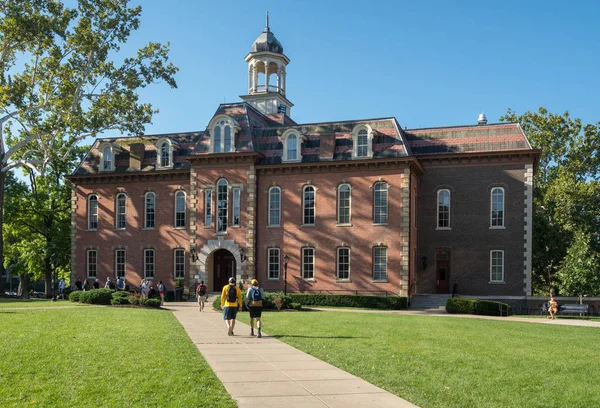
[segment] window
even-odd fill
[[[284,132],[281,138],[283,143],[283,154],[282,161],[286,162],[288,161],[297,162],[302,160],[301,156],[300,147],[304,137],[295,130],[291,129],[285,132]]]
[[[126,258],[126,251],[123,249],[119,249],[115,250],[115,275],[118,280],[118,278],[122,278],[125,276]]]
[[[358,132],[356,146],[356,156],[359,157],[367,157],[368,155],[368,133],[367,131],[363,129]]]
[[[98,199],[96,195],[89,195],[88,198],[88,230],[96,230],[98,226]]]
[[[374,186],[374,224],[387,224],[388,220],[388,188],[387,183],[383,182],[377,182]]]
[[[303,190],[303,225],[315,225],[315,188],[312,186],[305,186]]]
[[[348,280],[350,271],[350,248],[345,247],[337,248],[337,280]]]
[[[234,188],[233,191],[233,213],[232,226],[239,226],[240,224],[240,188]]]
[[[205,227],[210,227],[212,222],[212,189],[206,189],[205,192]]]
[[[228,184],[226,180],[222,179],[218,181],[217,188],[217,233],[222,233],[227,231],[228,219]]]
[[[268,248],[268,280],[278,280],[280,277],[280,248]]]
[[[145,228],[151,229],[155,227],[155,214],[156,210],[155,205],[155,193],[151,192],[147,192],[145,196]]]
[[[174,254],[174,279],[183,279],[185,276],[185,249],[175,249]]]
[[[215,153],[228,152],[235,152],[235,132],[240,129],[239,125],[236,121],[229,117],[222,115],[214,119],[209,126],[211,137],[211,152]]]
[[[224,129],[224,152],[228,152],[231,151],[231,127],[229,126],[225,126]]]
[[[153,279],[155,275],[155,251],[152,249],[148,249],[144,250],[144,278],[147,279]]]
[[[491,227],[504,227],[504,189],[499,187],[491,189]]]
[[[88,278],[96,278],[97,276],[97,250],[87,250],[87,274]]]
[[[271,187],[269,190],[269,215],[268,213],[269,226],[279,226],[281,221],[280,217],[281,209],[281,189],[278,187]]]
[[[338,189],[338,224],[346,225],[349,224],[351,219],[350,214],[350,209],[351,189],[348,184],[341,184]]]
[[[490,269],[491,274],[490,278],[491,282],[499,282],[504,283],[504,250],[494,250],[490,252]]]
[[[215,153],[218,153],[222,151],[221,142],[221,128],[220,126],[216,126],[214,132],[213,149]]]
[[[373,158],[372,142],[374,133],[370,126],[366,125],[359,125],[354,128],[352,132],[353,146],[352,157],[357,158]]]
[[[290,160],[297,160],[298,154],[297,144],[298,140],[296,135],[290,135],[287,140],[287,159]]]
[[[306,280],[310,280],[314,279],[315,249],[310,247],[302,248],[302,277]]]
[[[175,194],[175,228],[184,228],[186,225],[186,196],[184,191],[177,191]]]
[[[438,207],[437,228],[450,228],[450,190],[438,190]]]
[[[375,247],[373,254],[373,280],[378,281],[387,281],[387,247]]]
[[[103,155],[103,170],[104,170],[108,171],[113,170],[112,149],[110,146],[108,146],[104,148]]]
[[[116,212],[116,217],[115,221],[116,223],[115,227],[118,229],[126,229],[126,194],[122,193],[118,193],[116,197],[116,204],[115,202],[116,209],[115,214]]]
[[[163,167],[169,167],[171,166],[170,159],[170,147],[168,142],[163,142],[160,148],[160,166]]]

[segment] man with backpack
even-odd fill
[[[228,284],[223,287],[221,298],[221,306],[224,312],[224,319],[228,328],[228,334],[230,337],[234,335],[233,331],[235,326],[237,312],[242,310],[242,297],[241,290],[236,285],[235,279],[231,277]]]
[[[202,312],[204,308],[205,301],[207,300],[207,288],[203,281],[202,280],[198,286],[197,285],[196,291],[196,295],[199,307],[199,311]]]
[[[257,337],[260,338],[262,337],[261,332],[261,319],[262,309],[263,289],[258,286],[259,282],[255,279],[251,280],[252,286],[248,289],[246,298],[247,304],[249,310],[250,318],[250,324],[251,330],[250,335],[254,337],[254,319],[256,319],[257,329]]]

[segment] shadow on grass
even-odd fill
[[[354,339],[365,338],[367,337],[357,336],[318,336],[298,335],[270,335],[270,337],[277,338],[304,338],[325,339]]]
[[[6,311],[0,310],[0,314],[17,314],[17,312],[15,311]]]

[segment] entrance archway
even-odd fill
[[[223,249],[219,249],[213,253],[213,280],[214,290],[218,291],[226,285],[230,277],[236,278],[236,260],[234,255],[229,250]]]

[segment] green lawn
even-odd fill
[[[600,397],[600,328],[529,324],[518,322],[445,317],[323,312],[293,312],[287,313],[267,312],[263,315],[264,331],[285,342],[398,395],[422,407],[541,407],[597,407]],[[248,322],[247,314],[243,313],[240,320]]]
[[[66,309],[24,310],[0,309],[0,407],[202,407],[211,408],[236,407],[236,405],[171,312],[151,309],[81,307]]]
[[[36,298],[32,299],[1,298],[0,298],[0,308],[13,308],[46,307],[69,306],[90,306],[83,304],[70,302],[67,300],[58,300],[53,302],[49,299],[40,299]]]

